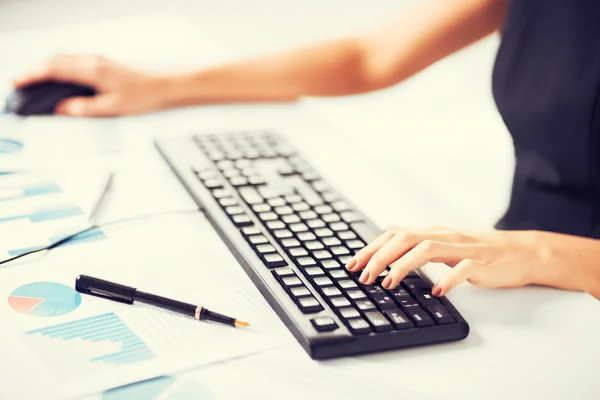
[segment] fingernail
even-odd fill
[[[346,269],[351,271],[353,269],[357,262],[356,258],[352,258],[348,263],[346,267]]]
[[[432,294],[437,297],[440,296],[441,292],[442,292],[442,288],[440,287],[436,284],[432,289]]]
[[[392,284],[392,280],[390,276],[389,275],[383,280],[382,285],[385,289],[390,289]]]
[[[364,270],[361,275],[359,280],[360,280],[361,283],[366,284],[368,282],[370,274],[368,270]]]

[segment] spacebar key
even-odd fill
[[[355,231],[358,236],[362,238],[365,242],[369,243],[378,237],[382,233],[373,229],[371,226],[364,222],[358,222],[350,224],[351,228]]]

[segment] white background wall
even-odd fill
[[[414,78],[398,86],[378,93],[334,99],[312,99],[306,104],[329,122],[333,128],[346,132],[356,141],[390,161],[399,174],[408,174],[449,202],[492,225],[506,207],[512,174],[512,149],[509,136],[495,108],[491,95],[491,74],[498,38],[492,37],[436,65]],[[175,15],[189,20],[240,58],[365,30],[388,21],[419,0],[306,0],[302,1],[280,0],[101,0],[0,0],[0,34],[24,30],[41,29],[102,19],[160,13]]]

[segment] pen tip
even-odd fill
[[[251,325],[247,322],[237,320],[234,323],[236,328],[237,327],[247,327]]]

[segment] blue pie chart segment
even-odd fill
[[[82,301],[81,295],[72,288],[63,284],[52,282],[36,282],[21,286],[13,291],[8,298],[9,306],[19,313],[39,317],[49,317],[62,315],[70,312],[79,307]]]
[[[4,139],[0,138],[0,155],[3,154],[15,153],[22,150],[23,146],[24,145],[20,142],[15,140],[9,139]]]

